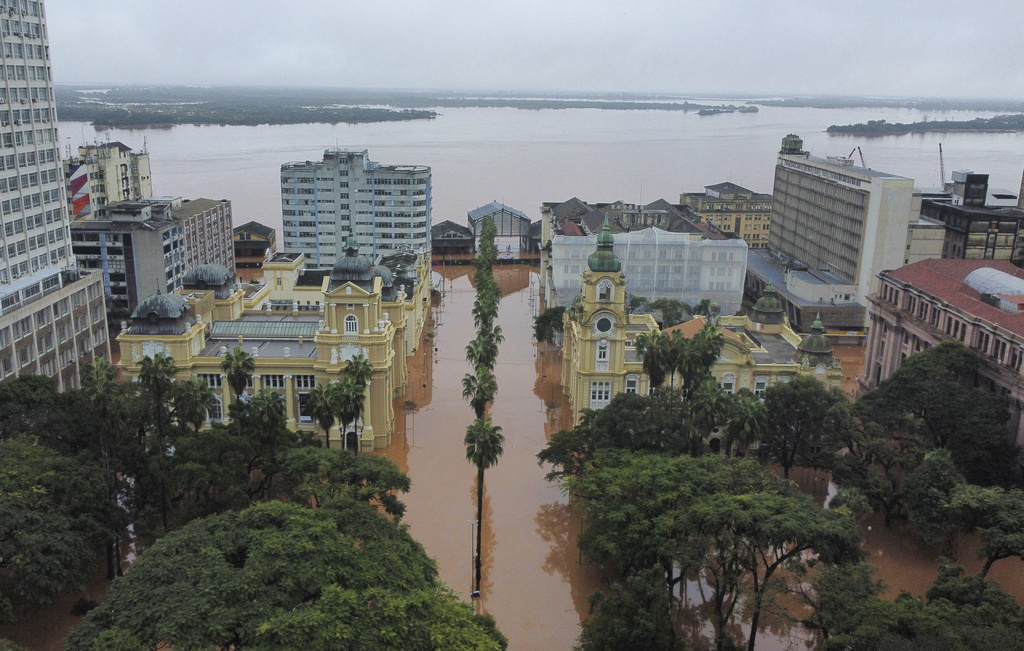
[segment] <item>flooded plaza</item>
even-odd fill
[[[538,352],[533,340],[533,319],[537,311],[537,273],[526,266],[495,267],[495,276],[503,292],[498,320],[504,335],[495,371],[499,388],[490,416],[505,436],[504,453],[495,467],[486,470],[483,512],[482,579],[478,610],[493,615],[513,650],[570,649],[578,636],[580,619],[588,612],[587,596],[602,585],[600,570],[580,560],[575,541],[583,520],[556,485],[544,480],[547,469],[538,465],[536,457],[552,432],[571,426],[561,406],[560,351]],[[476,470],[467,460],[463,440],[474,414],[462,395],[461,378],[471,370],[465,358],[465,345],[476,335],[471,310],[477,292],[471,282],[471,266],[445,267],[443,292],[434,309],[433,338],[427,336],[410,369],[410,389],[398,405],[408,408],[403,429],[400,422],[386,455],[412,477],[412,490],[403,498],[408,508],[404,519],[414,536],[438,562],[441,578],[468,601],[472,590],[472,522],[475,518]]]

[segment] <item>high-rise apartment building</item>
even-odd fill
[[[360,253],[366,255],[387,254],[400,250],[429,250],[431,222],[431,168],[423,165],[386,165],[371,161],[366,150],[327,149],[322,160],[286,163],[281,168],[281,182],[284,253],[304,253],[312,267],[331,268],[339,257],[343,257],[347,239],[351,234],[358,238]]]
[[[87,217],[109,203],[120,201],[138,201],[149,198],[153,194],[149,155],[147,151],[136,152],[119,141],[79,146],[77,157],[70,157],[64,163],[64,170],[67,181],[68,202],[71,209],[71,220]]]
[[[795,263],[801,263],[810,269],[827,271],[853,286],[855,301],[865,306],[867,296],[876,290],[880,271],[904,265],[909,226],[918,219],[913,209],[913,179],[853,165],[852,159],[839,157],[819,158],[802,151],[802,140],[795,135],[785,137],[776,165],[769,249]]]
[[[99,276],[82,275],[73,267],[63,178],[43,3],[33,0],[0,0],[0,73],[4,77],[0,89],[0,269],[0,379],[10,379],[23,374],[44,374],[56,378],[60,388],[77,386],[79,364],[109,354],[103,295]]]

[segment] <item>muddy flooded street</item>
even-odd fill
[[[495,267],[495,276],[503,292],[497,322],[505,335],[495,370],[499,388],[490,416],[505,436],[504,453],[496,466],[486,470],[483,511],[482,579],[478,610],[493,615],[514,651],[571,649],[579,632],[578,624],[588,611],[587,596],[602,584],[599,570],[581,561],[575,542],[582,520],[555,484],[543,480],[547,469],[538,466],[536,456],[551,433],[572,424],[560,421],[567,410],[560,409],[560,351],[538,353],[532,339],[538,276],[528,266]],[[397,431],[386,454],[412,477],[412,490],[403,498],[408,507],[405,519],[413,535],[439,563],[441,579],[468,600],[472,591],[472,522],[475,518],[476,470],[465,458],[464,434],[474,415],[462,395],[461,378],[471,370],[465,358],[465,345],[476,335],[471,313],[476,291],[470,280],[472,267],[446,267],[443,294],[435,309],[435,335],[410,368],[410,391],[399,403],[409,399],[404,431]]]

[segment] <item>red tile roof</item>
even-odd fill
[[[982,319],[1016,334],[1024,336],[1024,313],[1010,314],[982,302],[980,293],[963,282],[967,276],[976,269],[990,267],[1024,280],[1024,270],[1005,260],[971,260],[931,259],[910,264],[893,271],[882,272],[898,281],[911,285],[946,302],[963,313]]]

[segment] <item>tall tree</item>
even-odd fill
[[[496,465],[503,452],[504,437],[501,431],[501,427],[493,425],[490,419],[477,418],[467,429],[464,442],[466,447],[466,458],[477,467],[477,532],[475,567],[475,589],[479,593],[481,580],[482,564],[482,553],[481,548],[482,538],[483,491],[485,470]]]
[[[227,376],[228,382],[236,396],[236,401],[240,400],[241,396],[245,391],[255,371],[255,359],[240,346],[236,346],[232,350],[225,352],[224,358],[221,363],[221,368]]]
[[[406,530],[367,503],[341,498],[318,509],[277,501],[256,505],[245,510],[206,517],[163,537],[142,553],[126,576],[112,584],[102,605],[91,611],[66,642],[67,651],[95,650],[104,632],[119,631],[134,636],[145,648],[265,650],[291,648],[324,651],[331,649],[477,649],[488,651],[503,649],[504,638],[474,615],[469,605],[459,604],[437,578],[436,565]]]
[[[563,324],[566,308],[563,306],[554,306],[548,308],[542,313],[535,318],[534,331],[534,336],[538,343],[543,342],[554,343],[557,334],[563,332],[564,325]]]
[[[1009,415],[1005,399],[987,390],[973,387],[980,356],[956,340],[945,342],[908,357],[891,377],[857,401],[857,415],[865,422],[877,422],[885,428],[916,438],[929,449],[948,448],[955,464],[970,483],[981,485],[1010,485],[1013,479],[1018,451],[1006,428]]]
[[[174,378],[177,370],[172,357],[161,352],[149,357],[144,357],[140,363],[139,382],[145,389],[151,402],[155,438],[148,447],[155,474],[158,478],[161,520],[164,527],[168,526],[168,499],[166,487],[167,460],[169,442],[167,438],[167,429],[170,419],[170,412],[168,408],[174,387]]]
[[[179,423],[191,425],[197,433],[215,406],[217,397],[212,388],[202,378],[193,377],[176,385],[172,397],[173,414]]]
[[[765,405],[768,417],[768,426],[762,441],[762,448],[768,456],[783,468],[784,477],[788,479],[791,468],[799,462],[810,465],[822,464],[820,453],[835,441],[842,429],[850,425],[848,414],[848,402],[844,394],[837,388],[830,389],[813,377],[797,376],[787,383],[777,383],[768,388],[765,395]]]
[[[494,402],[498,389],[497,380],[491,371],[483,366],[478,366],[475,374],[466,374],[462,381],[463,390],[462,394],[465,399],[469,400],[471,406],[477,419],[483,419],[488,405]]]
[[[329,441],[329,431],[336,421],[336,411],[334,401],[332,395],[331,385],[326,386],[319,384],[309,393],[306,405],[314,419],[324,432],[325,440],[325,446]]]
[[[708,436],[716,426],[725,424],[733,411],[733,405],[732,398],[713,380],[706,380],[697,388],[689,402],[690,410],[695,426],[699,428],[704,437]]]
[[[334,409],[342,428],[343,447],[348,447],[348,429],[350,424],[354,428],[363,411],[365,395],[365,388],[353,377],[346,377],[342,382],[330,384],[331,399]]]
[[[726,456],[730,456],[734,445],[738,446],[740,450],[746,451],[752,443],[760,440],[767,428],[767,411],[763,402],[752,395],[737,392],[729,417],[728,424],[726,428],[725,445]]]
[[[657,332],[642,333],[636,338],[636,354],[641,357],[644,371],[647,374],[652,387],[656,388],[662,385],[667,375],[671,373],[674,365],[673,351],[667,334]]]

